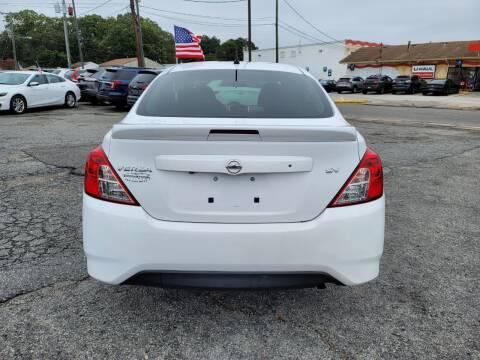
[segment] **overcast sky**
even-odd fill
[[[410,39],[413,43],[435,41],[468,40],[480,39],[480,0],[365,0],[361,1],[353,0],[279,0],[279,17],[283,28],[280,29],[280,46],[302,44],[348,38],[359,40],[381,42],[388,44],[407,43]],[[141,15],[148,17],[157,22],[165,30],[173,32],[173,24],[186,27],[196,34],[215,35],[222,40],[247,36],[247,0],[141,0]],[[275,11],[275,0],[252,0],[252,19],[253,17],[252,41],[261,48],[273,47],[275,43],[274,21]],[[76,0],[77,11],[79,15],[95,13],[104,16],[111,16],[128,11],[129,0]],[[0,0],[0,11],[7,12],[16,11],[27,8],[53,16],[60,16],[53,11],[56,0]],[[316,28],[311,26],[290,8],[288,4]]]

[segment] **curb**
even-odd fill
[[[368,100],[364,99],[345,99],[342,97],[339,99],[333,99],[333,101],[337,104],[368,104],[369,102]]]

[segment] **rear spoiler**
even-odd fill
[[[357,141],[357,131],[351,126],[333,127],[286,126],[242,126],[196,125],[137,125],[115,124],[112,130],[112,139],[139,140],[165,140],[188,141],[254,141],[277,142],[346,142]]]

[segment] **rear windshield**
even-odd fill
[[[272,71],[246,70],[194,70],[190,71],[171,72],[161,76],[150,86],[138,107],[137,114],[147,116],[170,117],[182,117],[269,118],[323,118],[333,116],[333,111],[318,82],[302,74]]]
[[[117,70],[107,70],[103,76],[102,77],[103,80],[129,80],[133,79],[136,75],[137,73],[133,71]]]
[[[132,82],[143,83],[150,83],[157,75],[158,74],[152,73],[139,73],[132,81]]]
[[[350,81],[350,78],[340,78],[339,81]]]
[[[429,83],[434,84],[445,84],[446,82],[446,80],[433,80]]]
[[[381,77],[378,75],[371,75],[370,77],[369,75],[367,79],[378,79]]]
[[[410,79],[410,76],[397,76],[397,79]]]

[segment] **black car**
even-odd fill
[[[336,84],[335,80],[320,80],[320,83],[325,90],[329,93],[336,90]]]
[[[344,91],[355,93],[362,90],[364,86],[364,80],[360,77],[343,77],[338,80],[336,87],[336,89],[339,94],[343,92]]]
[[[146,88],[155,78],[162,71],[152,70],[142,70],[132,79],[130,83],[128,88],[127,103],[128,106],[132,106],[137,100]]]
[[[371,75],[365,80],[363,89],[362,93],[365,94],[369,92],[375,92],[379,94],[384,94],[382,93],[390,92],[392,89],[393,80],[389,76],[383,75]]]
[[[433,80],[422,88],[423,95],[427,95],[431,94],[434,95],[438,94],[443,95],[447,95],[459,92],[459,86],[450,79],[443,79],[441,80]]]
[[[102,77],[106,70],[101,68],[100,70],[88,77],[79,78],[77,85],[81,91],[81,99],[84,101],[88,101],[94,104],[98,102],[97,98],[97,94],[100,84],[99,79]]]
[[[392,94],[395,94],[401,92],[412,94],[414,94],[421,91],[421,90],[426,84],[425,80],[421,79],[419,76],[415,75],[409,76],[410,75],[402,76],[397,76],[393,82],[392,87]]]

